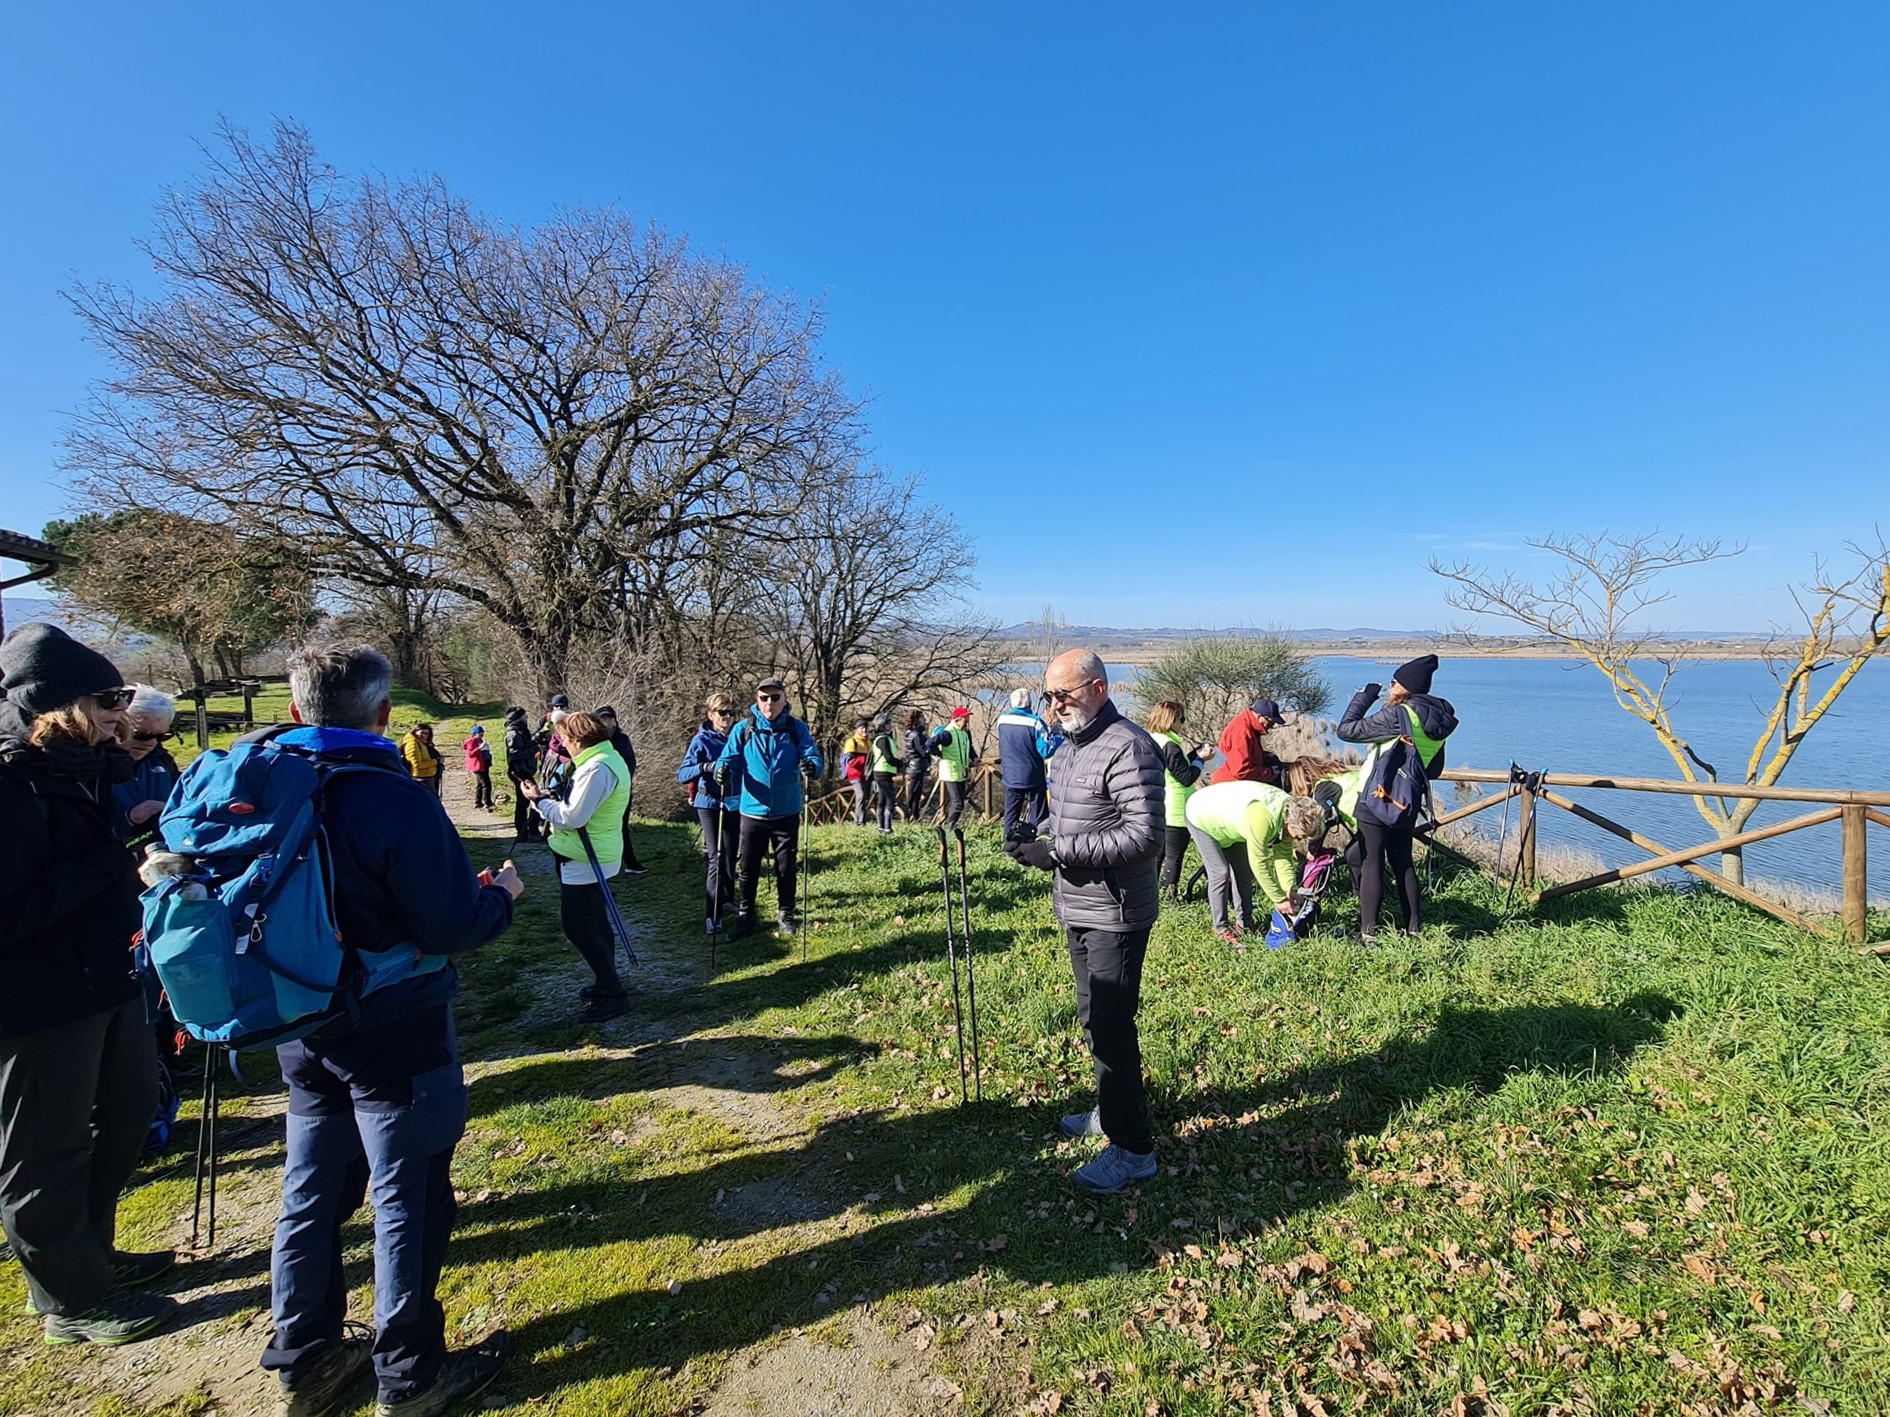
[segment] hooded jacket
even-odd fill
[[[139,883],[130,855],[114,834],[111,790],[116,780],[129,780],[133,765],[128,755],[114,745],[75,755],[82,764],[28,743],[29,721],[14,703],[0,701],[0,840],[6,843],[7,857],[0,884],[0,1035],[17,1035],[59,1026],[119,1007],[139,994],[130,947],[140,927]]]
[[[825,772],[825,761],[807,725],[785,709],[777,722],[769,719],[753,705],[731,731],[716,764],[725,795],[734,795],[739,777],[739,811],[744,817],[767,818],[793,816],[801,813],[804,801],[801,783],[802,765],[810,765],[817,776]]]
[[[1061,736],[1050,731],[1042,720],[1026,708],[1011,708],[999,717],[996,724],[1003,786],[1018,790],[1041,790],[1047,782],[1046,763],[1055,753],[1064,740]]]
[[[1243,709],[1225,726],[1218,745],[1224,760],[1211,776],[1211,783],[1218,784],[1233,781],[1251,781],[1278,785],[1279,759],[1264,748],[1265,726],[1250,709]]]
[[[523,709],[515,709],[507,712],[504,728],[504,749],[508,776],[515,781],[536,777],[538,752]]]
[[[1158,880],[1165,823],[1163,768],[1148,732],[1121,715],[1112,702],[1107,700],[1088,727],[1069,735],[1049,765],[1050,809],[1048,828],[1054,855],[1053,905],[1058,919],[1064,926],[1123,932],[1152,927],[1159,912]]]
[[[1448,701],[1430,694],[1414,694],[1401,705],[1387,706],[1374,713],[1370,711],[1379,694],[1379,686],[1372,683],[1353,695],[1335,731],[1340,739],[1348,742],[1372,744],[1410,736],[1424,752],[1425,776],[1433,781],[1445,768],[1444,741],[1458,725],[1454,709]]]

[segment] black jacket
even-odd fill
[[[903,736],[903,752],[901,759],[905,773],[909,776],[925,776],[927,769],[927,740],[929,735],[924,730],[906,729]]]
[[[1336,729],[1337,736],[1347,742],[1374,743],[1408,736],[1410,726],[1405,706],[1414,711],[1423,730],[1440,742],[1435,757],[1424,765],[1427,777],[1434,780],[1445,768],[1445,739],[1455,730],[1458,721],[1449,701],[1427,694],[1412,695],[1405,704],[1388,706],[1373,713],[1368,712],[1378,698],[1378,686],[1370,685],[1354,694]]]
[[[538,765],[538,750],[525,717],[522,713],[516,716],[507,715],[504,725],[504,747],[507,775],[514,780],[535,778]]]
[[[140,884],[130,855],[114,834],[110,781],[103,777],[81,778],[57,772],[47,754],[18,738],[0,738],[0,840],[6,848],[0,883],[0,1035],[24,1034],[70,1023],[118,1007],[138,995],[131,954],[132,939],[141,927]],[[114,751],[129,776],[129,756]]]

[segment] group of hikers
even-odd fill
[[[440,754],[430,726],[390,741],[392,666],[378,650],[358,644],[310,644],[289,656],[292,724],[260,730],[179,770],[164,748],[175,703],[123,680],[109,660],[49,625],[29,624],[0,641],[0,827],[13,850],[0,890],[0,947],[10,966],[0,1005],[0,1223],[50,1343],[122,1344],[150,1336],[177,1315],[175,1301],[147,1291],[174,1265],[173,1252],[128,1253],[116,1245],[116,1199],[139,1159],[156,1100],[157,1050],[132,941],[142,939],[164,980],[176,904],[190,917],[184,948],[202,949],[205,901],[236,886],[198,854],[220,833],[243,846],[250,816],[283,807],[259,782],[299,782],[327,847],[281,870],[324,869],[325,889],[310,896],[323,946],[348,963],[311,1021],[271,1033],[288,1096],[285,1169],[271,1265],[272,1334],[263,1354],[284,1417],[322,1417],[371,1371],[382,1417],[425,1417],[457,1408],[495,1379],[506,1357],[503,1331],[450,1351],[437,1288],[456,1211],[450,1167],[468,1112],[452,1014],[457,958],[504,934],[525,886],[513,865],[476,873],[439,797]],[[1051,905],[1065,932],[1080,1022],[1094,1062],[1095,1106],[1062,1117],[1063,1134],[1107,1143],[1071,1177],[1089,1191],[1114,1192],[1156,1174],[1136,1023],[1143,959],[1164,895],[1177,895],[1187,844],[1200,853],[1218,934],[1233,941],[1256,926],[1254,888],[1278,911],[1298,909],[1305,862],[1333,859],[1335,829],[1346,826],[1368,940],[1375,934],[1385,871],[1394,877],[1407,930],[1420,923],[1408,798],[1439,770],[1455,713],[1430,692],[1434,655],[1400,666],[1388,695],[1369,683],[1347,705],[1337,736],[1367,748],[1364,762],[1280,761],[1265,745],[1282,714],[1265,698],[1235,717],[1214,745],[1187,742],[1181,705],[1155,704],[1146,730],[1120,714],[1097,655],[1071,650],[1046,667],[1041,715],[1021,688],[996,724],[1004,788],[1004,849],[1022,866],[1051,873]],[[636,755],[610,707],[575,712],[560,694],[533,729],[523,708],[507,712],[503,746],[521,843],[542,837],[557,860],[562,928],[594,976],[580,992],[587,1018],[608,1018],[627,1006],[615,945],[628,943],[609,880],[639,869],[628,828]],[[766,677],[740,712],[728,694],[711,695],[677,773],[701,824],[710,929],[752,933],[763,856],[772,854],[779,931],[793,934],[805,781],[826,776],[826,759],[779,677]],[[914,710],[896,741],[889,715],[856,722],[841,751],[861,826],[869,789],[880,831],[890,831],[901,776],[908,822],[923,813],[928,766],[937,760],[948,822],[957,823],[976,752],[964,709],[936,731]],[[348,1323],[341,1227],[371,1194],[375,1235],[373,1326]],[[492,751],[476,727],[461,748],[478,806],[491,808]],[[269,876],[253,844],[244,881]]]

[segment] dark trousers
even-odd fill
[[[539,824],[541,820],[532,808],[532,804],[518,791],[518,785],[521,780],[517,775],[508,773],[514,797],[514,826],[515,838],[520,841],[537,840],[541,834]]]
[[[927,774],[921,773],[907,773],[905,783],[905,814],[908,821],[915,822],[920,821],[926,795],[927,783]]]
[[[738,871],[741,912],[751,915],[755,910],[760,864],[764,850],[772,850],[779,910],[790,911],[794,908],[797,882],[797,854],[800,817],[796,815],[769,818],[741,817],[739,830]]]
[[[593,880],[580,884],[560,882],[561,925],[566,936],[592,971],[599,990],[612,994],[624,993],[616,965],[616,943],[604,894],[608,887]]]
[[[1185,854],[1191,838],[1187,826],[1172,824],[1166,825],[1164,837],[1164,851],[1161,872],[1161,884],[1164,889],[1171,890],[1177,889],[1181,880]]]
[[[943,781],[942,785],[944,800],[945,820],[947,825],[955,827],[959,824],[966,800],[966,784],[961,781]]]
[[[1402,900],[1407,931],[1417,933],[1421,922],[1419,882],[1413,862],[1414,831],[1410,828],[1394,829],[1361,819],[1358,832],[1364,849],[1364,859],[1357,873],[1361,932],[1367,935],[1375,934],[1379,925],[1387,867],[1395,881]]]
[[[897,796],[896,780],[892,773],[877,773],[872,775],[872,783],[878,827],[889,832],[893,827]]]
[[[419,779],[437,799],[441,796],[442,791],[441,782],[443,774],[437,770],[433,774]]]
[[[1035,787],[1017,788],[1006,785],[1004,789],[1004,831],[1007,839],[1013,838],[1019,825],[1028,824],[1034,831],[1047,816],[1047,800],[1045,789]]]
[[[737,858],[741,817],[732,808],[698,807],[696,811],[706,856],[705,918],[718,920],[736,898]]]
[[[264,1369],[287,1373],[292,1384],[298,1367],[341,1337],[347,1294],[342,1265],[342,1226],[370,1193],[374,1212],[374,1367],[382,1400],[401,1398],[432,1385],[447,1354],[443,1309],[435,1296],[457,1210],[450,1174],[451,1155],[467,1119],[467,1093],[458,1061],[400,1081],[381,1076],[374,1087],[344,1081],[325,1065],[321,1054],[297,1042],[277,1049],[289,1095],[283,1197],[272,1256],[272,1306],[276,1331],[261,1360]]]
[[[1066,932],[1076,989],[1079,1019],[1092,1055],[1101,1127],[1111,1142],[1139,1155],[1152,1151],[1153,1145],[1143,1083],[1137,1019],[1143,963],[1150,933],[1148,929],[1123,932],[1068,928]]]
[[[472,774],[475,786],[475,808],[484,808],[489,810],[494,807],[494,802],[490,768]]]
[[[140,1156],[157,1101],[156,1051],[141,998],[117,1008],[33,1033],[0,1036],[0,1224],[27,1277],[30,1299],[42,1314],[79,1314],[92,1307],[112,1284],[117,1200]]]
[[[623,851],[622,862],[625,870],[640,871],[645,869],[637,856],[631,835],[630,821],[634,803],[627,802],[621,825],[623,841]]]

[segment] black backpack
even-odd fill
[[[1363,780],[1356,810],[1357,818],[1393,830],[1413,829],[1430,809],[1430,784],[1420,752],[1409,735],[1376,744]]]

